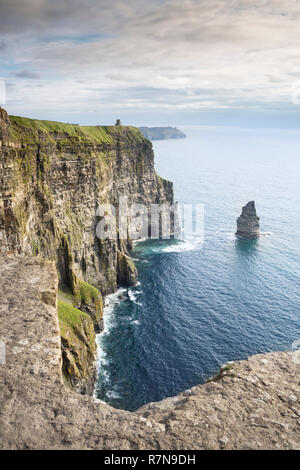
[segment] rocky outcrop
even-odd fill
[[[90,316],[75,308],[68,303],[58,300],[58,314],[61,340],[62,364],[62,371],[64,380],[69,387],[82,394],[93,394],[96,370],[95,366],[96,356],[96,347],[94,325]]]
[[[8,131],[9,121],[8,115],[6,111],[2,108],[0,106],[0,139],[1,145],[3,141],[7,141],[9,133]]]
[[[6,361],[0,364],[0,449],[172,449],[300,449],[299,356],[294,353],[276,353],[262,354],[223,367],[220,373],[208,383],[191,388],[176,396],[157,403],[151,403],[134,413],[114,409],[105,403],[88,396],[75,393],[65,386],[61,370],[62,363],[60,334],[56,306],[57,275],[54,262],[46,261],[36,258],[0,258],[0,339],[6,347]]]
[[[158,177],[154,169],[154,159],[152,146],[136,128],[121,126],[81,126],[48,121],[42,121],[10,116],[0,107],[0,253],[23,256],[37,256],[55,261],[62,293],[69,293],[71,305],[90,315],[97,333],[101,330],[103,309],[102,296],[117,289],[118,285],[130,286],[136,282],[137,271],[129,255],[133,244],[130,239],[103,239],[97,238],[96,227],[100,220],[96,209],[103,204],[114,206],[118,213],[119,197],[127,197],[128,204],[139,203],[148,206],[154,204],[173,203],[173,187],[171,183]],[[87,380],[86,390],[90,388],[90,366],[92,353],[87,348],[86,322],[84,320],[80,328],[70,330],[67,337],[62,334],[64,366],[67,381],[83,390],[83,379]],[[85,372],[80,369],[84,364],[88,367]],[[83,350],[86,356],[83,360]]]
[[[118,269],[117,274],[118,284],[121,286],[130,286],[135,285],[137,278],[137,270],[133,262],[130,258],[130,257],[118,250]]]
[[[237,229],[236,236],[243,238],[258,238],[260,234],[259,229],[259,218],[257,215],[254,201],[249,201],[242,209],[242,213],[237,220]]]
[[[103,295],[117,289],[118,258],[118,249],[128,255],[131,245],[131,240],[122,240],[122,245],[116,240],[106,239],[98,240],[95,229],[100,218],[96,215],[97,207],[101,204],[111,204],[118,210],[120,196],[127,196],[129,204],[140,203],[149,206],[155,203],[173,202],[173,191],[172,184],[158,177],[155,172],[152,146],[136,128],[121,126],[82,126],[8,116],[3,109],[0,116],[1,139],[3,144],[0,153],[0,252],[4,254],[10,253],[29,256],[38,255],[56,261],[61,287],[70,289],[74,294],[78,288],[78,279],[85,281],[99,289]],[[9,133],[10,144],[17,146],[9,147],[1,135]]]
[[[186,138],[186,135],[181,131],[175,127],[171,127],[170,126],[166,127],[141,127],[139,128],[142,133],[147,139],[152,140],[180,139],[185,138]]]

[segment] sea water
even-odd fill
[[[281,350],[291,350],[295,341],[300,340],[300,279],[299,275],[300,241],[300,131],[262,129],[245,129],[221,127],[183,127],[187,139],[154,142],[156,169],[161,176],[174,182],[175,199],[182,203],[204,205],[204,242],[202,237],[183,241],[147,241],[137,244],[133,253],[139,274],[139,283],[136,287],[122,290],[106,298],[103,333],[98,336],[98,379],[95,395],[115,407],[133,411],[148,402],[160,400],[201,383],[218,372],[219,366],[228,361],[245,359],[252,354]],[[242,206],[254,199],[264,235],[256,240],[240,240],[235,238],[236,218],[240,215]]]

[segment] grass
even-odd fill
[[[94,287],[86,282],[80,280],[79,282],[80,290],[79,294],[80,296],[81,304],[86,304],[95,303],[100,297],[101,299],[101,295],[97,288]]]
[[[102,304],[102,296],[99,290],[93,286],[86,282],[79,280],[79,292],[75,295],[68,291],[59,289],[59,299],[66,303],[67,303],[73,306],[75,305],[92,304],[94,303],[97,307],[99,300]]]
[[[58,302],[58,313],[60,329],[62,335],[64,335],[69,328],[74,329],[77,325],[81,324],[82,320],[90,317],[87,314],[75,308],[70,304],[59,299]]]
[[[68,144],[76,142],[80,143],[101,144],[109,144],[111,145],[115,143],[115,138],[119,135],[128,140],[137,141],[141,143],[146,140],[141,133],[138,128],[126,126],[82,126],[54,121],[34,119],[16,116],[9,116],[10,120],[10,133],[12,138],[19,141],[21,140],[25,143],[30,143],[35,144],[40,142],[44,142],[48,140],[54,143],[58,141],[62,144]]]
[[[66,303],[73,305],[74,305],[75,301],[74,300],[74,295],[70,292],[72,291],[62,291],[60,288],[58,291],[58,298]]]

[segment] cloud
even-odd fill
[[[1,0],[0,26],[6,47],[2,52],[7,57],[0,69],[0,76],[9,73],[12,61],[16,70],[14,86],[8,96],[8,101],[13,110],[27,106],[36,109],[48,107],[64,110],[80,109],[84,111],[120,106],[125,108],[190,110],[195,109],[255,107],[274,108],[291,106],[290,90],[294,79],[300,75],[299,53],[300,1],[264,0],[257,2],[250,0],[133,0],[129,1],[89,0],[83,3],[78,0],[28,0],[24,3],[17,0]],[[43,75],[43,86],[27,79],[38,78]]]
[[[23,70],[16,73],[15,72],[15,77],[19,78],[32,79],[39,79],[40,77],[40,75],[35,72],[30,71],[26,70]]]

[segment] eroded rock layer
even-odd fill
[[[260,234],[259,229],[259,218],[257,215],[254,201],[249,201],[242,209],[242,213],[237,220],[237,230],[236,235],[241,238],[258,238]]]
[[[118,256],[118,251],[127,254],[131,247],[130,240],[100,240],[96,234],[96,228],[99,218],[96,214],[99,204],[111,204],[118,210],[120,197],[127,197],[128,203],[140,203],[147,206],[173,202],[173,188],[171,183],[161,178],[155,173],[152,144],[144,138],[137,128],[122,126],[81,126],[9,116],[0,108],[0,253],[5,254],[10,253],[31,256],[39,255],[56,261],[60,283],[73,290],[77,287],[79,278],[97,287],[104,295],[117,289],[118,261],[122,264],[119,270],[124,271],[123,257]],[[133,283],[135,273],[130,265],[130,274],[121,278]]]
[[[296,449],[300,447],[299,364],[299,355],[293,352],[261,354],[223,367],[219,374],[209,382],[157,403],[151,403],[134,413],[117,410],[98,400],[72,392],[64,386],[61,370],[61,344],[56,305],[58,280],[54,262],[46,261],[36,258],[0,257],[0,339],[6,350],[6,359],[2,348],[0,370],[0,448],[5,449],[228,449]]]
[[[126,198],[129,206],[133,203],[146,205],[173,203],[173,188],[171,183],[159,177],[155,171],[152,145],[136,128],[120,126],[82,126],[10,116],[0,107],[0,253],[6,255],[37,256],[55,261],[61,289],[59,311],[62,336],[64,367],[67,383],[80,392],[91,391],[94,372],[95,342],[89,319],[75,309],[79,309],[90,316],[96,333],[101,329],[103,308],[102,295],[115,291],[119,285],[130,286],[136,282],[137,271],[130,257],[132,242],[130,237],[120,237],[118,232],[111,238],[98,238],[96,228],[102,219],[97,210],[101,205],[118,214],[119,198]]]

